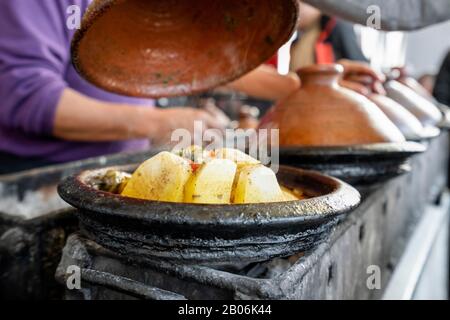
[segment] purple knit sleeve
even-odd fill
[[[63,78],[67,67],[70,62],[69,45],[65,23],[65,12],[62,4],[66,1],[54,0],[0,0],[0,125],[12,129],[35,135],[52,135],[54,118],[56,108],[61,95],[67,85]]]

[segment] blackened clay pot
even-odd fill
[[[145,259],[161,259],[186,263],[218,264],[227,263],[263,261],[280,256],[288,256],[314,247],[324,240],[331,229],[344,215],[356,207],[360,201],[360,194],[354,188],[339,180],[314,172],[281,166],[277,176],[282,186],[301,189],[308,198],[304,200],[273,203],[234,205],[206,205],[160,202],[134,199],[98,190],[95,184],[96,177],[101,176],[111,168],[87,171],[65,179],[59,186],[58,190],[61,197],[79,210],[78,214],[82,232],[99,244],[128,257],[138,256]],[[132,172],[136,166],[129,166],[116,169]]]

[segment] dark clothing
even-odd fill
[[[55,163],[41,159],[37,158],[33,158],[19,157],[11,154],[5,153],[0,152],[0,175],[11,174],[32,169],[48,166],[55,164]]]
[[[383,30],[415,30],[438,23],[443,22],[450,19],[450,0],[352,0],[305,0],[303,1],[317,8],[322,12],[348,20],[354,23],[358,23],[362,25],[367,25],[369,17],[378,11],[381,22],[379,27]]]
[[[434,97],[441,103],[450,106],[450,51],[446,57],[440,70],[437,76],[433,93]]]
[[[293,59],[298,59],[301,61],[294,61],[291,66],[291,68],[296,68],[307,65],[311,63],[324,64],[334,63],[341,59],[346,59],[350,60],[367,62],[358,43],[352,24],[338,19],[336,18],[323,15],[318,26],[320,32],[314,44],[314,58],[312,62],[309,57],[305,57],[304,53],[309,54],[309,52],[303,52],[299,55],[293,56]],[[298,37],[293,43],[292,48],[295,48],[298,42],[302,40],[303,33],[299,31]]]
[[[336,20],[334,28],[331,31],[329,35],[325,40],[325,42],[330,43],[333,48],[335,60],[345,59],[357,61],[363,61],[367,62],[367,60],[363,54],[361,49],[357,41],[356,35],[353,28],[353,24],[340,20]],[[323,31],[326,27],[332,20],[328,17],[323,15],[321,23]]]

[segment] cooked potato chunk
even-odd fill
[[[242,167],[248,165],[256,165],[261,163],[252,157],[241,151],[236,149],[223,148],[211,151],[207,151],[204,157],[206,160],[211,159],[227,159],[232,161],[236,163],[238,167]]]
[[[285,200],[284,195],[278,183],[275,173],[270,169],[262,165],[256,165],[254,166],[246,166],[241,169],[238,176],[234,192],[234,197],[233,202],[237,204],[252,203],[256,203],[277,202]]]
[[[201,165],[192,176],[187,183],[185,189],[185,202],[203,204],[229,204],[231,199],[231,195],[235,174],[236,174],[237,166],[233,161],[225,159],[214,159]]]
[[[286,201],[296,201],[300,199],[293,191],[287,188],[283,187],[281,187],[282,192],[283,192],[285,202]]]
[[[199,146],[195,145],[193,145],[189,147],[178,151],[176,151],[172,152],[186,159],[194,162],[195,163],[202,163],[203,161],[203,148]]]
[[[143,163],[135,172],[129,181],[122,193],[123,196],[148,200],[175,202],[182,202],[184,198],[184,187],[186,183],[192,175],[192,169],[189,161],[169,152],[163,152],[159,154]]]
[[[102,178],[107,185],[103,190],[120,193],[124,196],[146,200],[203,204],[228,204],[263,203],[298,200],[303,198],[302,193],[297,190],[291,190],[280,186],[274,172],[263,165],[257,160],[238,150],[225,148],[212,151],[204,151],[199,147],[193,146],[176,152],[163,152],[144,162],[131,177],[127,175],[119,175],[115,172],[109,172]]]
[[[108,170],[107,172],[100,175],[92,179],[93,186],[98,189],[104,191],[117,194],[121,194],[128,182],[131,178],[131,174],[123,172],[116,170]]]

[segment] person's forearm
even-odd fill
[[[372,6],[380,8],[381,29],[386,30],[404,30],[402,31],[414,30],[445,21],[450,19],[450,0],[434,0],[430,1],[418,0],[397,0],[393,1],[379,0],[305,0],[303,1],[319,9],[324,13],[342,18],[358,24],[367,25],[368,19],[372,16],[373,12],[368,9]]]
[[[230,83],[227,87],[244,93],[252,97],[276,101],[284,98],[299,88],[300,82],[298,78],[294,73],[287,76],[281,75],[274,69],[268,66],[260,66],[260,67],[251,72],[232,83]]]
[[[61,139],[77,141],[114,141],[141,138],[151,138],[155,129],[159,121],[152,121],[152,118],[157,116],[158,111],[153,109],[143,107],[127,106],[103,102],[89,98],[70,89],[65,89],[59,102],[57,108],[54,121],[54,136]]]

